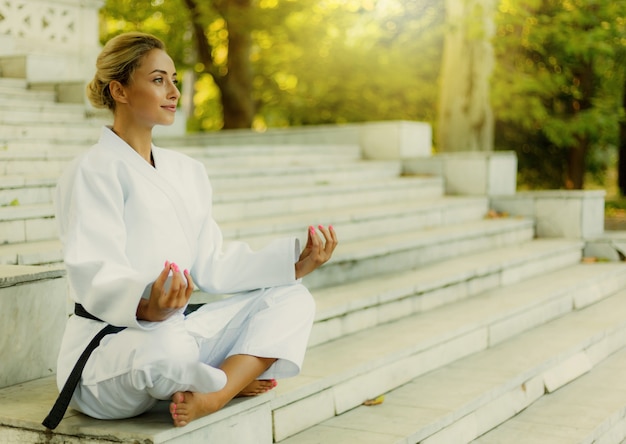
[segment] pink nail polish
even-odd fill
[[[324,228],[322,227],[324,226],[320,225],[317,227],[321,230]]]
[[[189,274],[189,272],[186,268],[184,271],[184,274]]]
[[[329,229],[334,230],[334,227],[331,225],[329,225]]]
[[[167,267],[169,263],[167,260],[166,260],[164,264],[164,267]]]
[[[315,232],[315,228],[312,226],[309,227],[310,232],[314,233]]]

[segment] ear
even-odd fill
[[[111,96],[116,103],[127,103],[127,99],[126,90],[124,86],[118,81],[113,80],[109,84],[109,88]]]

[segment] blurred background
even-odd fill
[[[607,189],[607,212],[614,214],[626,205],[621,200],[626,188],[626,137],[624,92],[626,81],[626,1],[606,0],[148,0],[107,0],[101,11],[101,42],[124,31],[139,30],[152,33],[164,39],[182,77],[182,105],[190,132],[249,127],[262,132],[265,128],[391,120],[425,121],[433,125],[434,151],[514,150],[519,158],[519,189]]]

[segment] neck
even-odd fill
[[[152,151],[152,132],[150,128],[140,129],[135,128],[131,129],[125,126],[118,124],[115,122],[112,128],[113,132],[130,146],[143,158],[149,163],[153,165],[151,149]]]

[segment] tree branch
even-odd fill
[[[202,20],[202,16],[196,0],[184,0],[185,5],[189,11],[195,39],[196,43],[196,52],[199,60],[204,66],[204,71],[212,76],[217,85],[220,83],[221,79],[216,69],[212,55],[213,49],[206,36]]]

